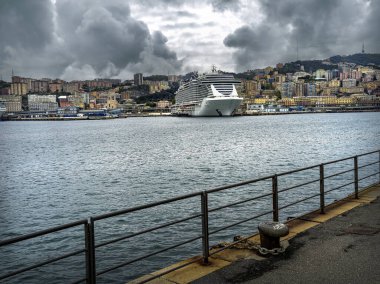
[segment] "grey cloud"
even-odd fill
[[[53,15],[52,6],[49,0],[24,1],[2,0],[0,3],[0,33],[2,37],[0,44],[1,51],[3,51],[5,45],[19,48],[26,46],[29,48],[37,49],[52,41],[52,31],[53,27],[52,16]],[[36,11],[32,15],[30,11]]]
[[[170,50],[166,44],[167,38],[160,32],[151,34],[146,24],[133,18],[130,12],[129,4],[122,0],[103,1],[97,0],[93,1],[87,0],[80,1],[72,0],[58,0],[55,5],[49,0],[23,1],[13,1],[7,0],[0,2],[0,36],[6,40],[0,42],[0,65],[3,70],[13,68],[21,72],[17,74],[25,76],[62,77],[67,80],[96,77],[116,77],[121,74],[128,75],[132,72],[147,72],[153,68],[147,63],[148,57],[152,66],[160,64],[164,65],[165,69],[178,72],[182,66],[182,61],[178,60],[176,53]],[[132,70],[124,70],[131,66]]]
[[[225,38],[224,42],[226,46],[235,48],[234,57],[239,70],[262,66],[290,60],[296,60],[297,53],[296,48],[298,41],[300,59],[305,58],[313,58],[322,59],[337,54],[343,54],[359,52],[363,40],[377,52],[380,45],[378,29],[380,25],[379,8],[379,2],[370,2],[366,8],[367,1],[352,1],[333,0],[317,1],[287,0],[274,2],[267,0],[260,1],[262,11],[265,17],[264,21],[260,24],[253,24],[239,28]],[[366,41],[363,31],[369,30]],[[369,10],[371,16],[365,17]]]
[[[214,10],[219,12],[223,12],[227,10],[237,11],[241,8],[240,7],[241,4],[239,0],[211,0],[211,4],[212,4]]]

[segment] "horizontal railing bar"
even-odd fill
[[[377,161],[375,162],[363,165],[358,167],[358,169],[364,168],[372,165],[380,163],[380,161]]]
[[[321,179],[317,179],[315,180],[309,181],[305,183],[296,185],[288,188],[283,189],[278,191],[278,193],[283,192],[299,187],[313,183],[321,181],[319,180]]]
[[[257,235],[257,232],[255,232],[255,233],[247,237],[245,237],[229,244],[217,250],[213,251],[209,253],[209,256],[211,256],[227,249],[237,244],[247,240],[250,238],[251,238],[256,235]]]
[[[74,227],[81,225],[85,225],[87,222],[87,220],[80,220],[75,222],[74,222],[54,227],[49,229],[43,230],[36,232],[8,239],[7,239],[0,241],[0,247],[2,246],[11,244],[29,239],[37,237],[56,232],[66,229]]]
[[[267,176],[260,178],[255,179],[242,182],[229,185],[225,186],[223,186],[208,190],[205,191],[208,193],[212,193],[224,190],[249,184],[270,179],[274,176],[272,175],[268,176]]]
[[[78,251],[64,255],[61,256],[56,258],[50,259],[40,263],[21,269],[14,271],[4,275],[0,276],[0,280],[8,278],[12,276],[26,272],[36,268],[41,267],[45,265],[50,264],[57,261],[71,257],[77,255],[86,251],[87,250],[83,249]]]
[[[212,212],[215,211],[229,207],[244,203],[254,200],[256,200],[265,197],[273,195],[271,194],[273,193],[269,193],[265,194],[244,200],[239,201],[234,203],[227,204],[222,206],[210,209],[209,210],[208,212]]]
[[[312,169],[320,166],[318,165],[313,165],[311,166],[310,166],[302,168],[289,171],[277,174],[278,177],[281,176],[287,175],[295,173],[302,171],[303,171],[307,170]]]
[[[323,164],[326,165],[336,163],[347,160],[355,158],[355,156],[352,156],[350,157],[345,158],[332,161],[330,161]],[[355,155],[358,157],[360,157],[372,154],[377,153],[380,151],[378,150],[374,151],[371,152],[365,153],[359,155]]]
[[[272,209],[271,211],[265,212],[261,214],[243,220],[229,225],[218,229],[208,233],[211,235],[221,231],[229,228],[249,221],[257,218],[268,214],[273,213]]]
[[[148,229],[141,231],[122,237],[120,237],[116,239],[101,243],[95,246],[95,248],[97,248],[123,240],[134,237],[139,235],[157,230],[163,228],[176,224],[200,217],[202,216],[202,214],[199,214],[192,216],[178,220],[166,223],[162,225],[158,226]]]
[[[187,266],[194,263],[199,261],[203,259],[203,257],[199,257],[190,261],[178,266],[168,270],[166,270],[163,272],[159,274],[155,274],[155,275],[140,282],[134,282],[132,283],[139,284],[146,283],[157,278],[179,269]]]
[[[184,195],[173,198],[168,199],[151,203],[121,210],[101,215],[96,216],[92,218],[95,221],[124,214],[133,212],[158,206],[186,199],[194,197],[199,196],[203,193],[200,191],[201,192],[197,192]]]
[[[341,162],[344,161],[345,161],[355,158],[355,156],[351,156],[351,157],[344,158],[336,160],[323,163],[324,165],[328,165]]]
[[[344,171],[340,172],[327,176],[323,177],[326,179],[337,176],[350,172],[356,170],[354,169],[355,168]]]
[[[356,183],[354,181],[349,183],[348,183],[332,189],[324,191],[326,192],[324,193],[330,193],[328,192],[334,191],[347,186]]]
[[[303,199],[289,204],[279,208],[279,210],[281,210],[291,206],[302,202],[316,197],[321,195],[319,194],[319,192],[318,194],[313,195]]]
[[[368,155],[376,153],[379,153],[380,151],[380,150],[375,150],[377,151],[374,151],[362,154],[356,156],[358,156],[359,157]]]
[[[130,264],[141,260],[147,258],[161,253],[172,249],[183,245],[194,241],[202,238],[202,236],[199,236],[188,240],[184,242],[178,243],[174,245],[158,251],[139,257],[130,261],[125,262],[118,265],[96,273],[97,276],[101,275],[114,270]]]
[[[375,172],[377,173],[374,173],[370,175],[364,177],[360,179],[357,180],[360,181],[368,178],[379,174],[379,172]]]

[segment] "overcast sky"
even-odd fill
[[[141,72],[145,74],[182,74],[194,70],[205,71],[210,70],[212,63],[222,70],[238,72],[296,60],[298,41],[299,59],[322,59],[335,55],[346,55],[360,52],[363,41],[367,53],[380,53],[380,0],[234,0],[106,0],[0,0],[0,74],[4,80],[9,80],[12,68],[16,75],[37,78],[48,77],[69,80],[79,79],[110,78],[131,79],[133,73]]]

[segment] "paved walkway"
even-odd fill
[[[289,246],[284,255],[266,258],[262,260],[252,259],[242,259],[192,282],[193,284],[214,283],[336,283],[380,283],[380,199],[378,198],[368,204],[364,204],[297,235],[289,240]]]

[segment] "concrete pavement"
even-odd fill
[[[196,284],[213,283],[340,283],[380,283],[380,198],[353,209],[301,233],[289,240],[289,246],[284,254],[280,256],[272,256],[263,260],[249,259],[241,259],[225,267],[192,282]]]

